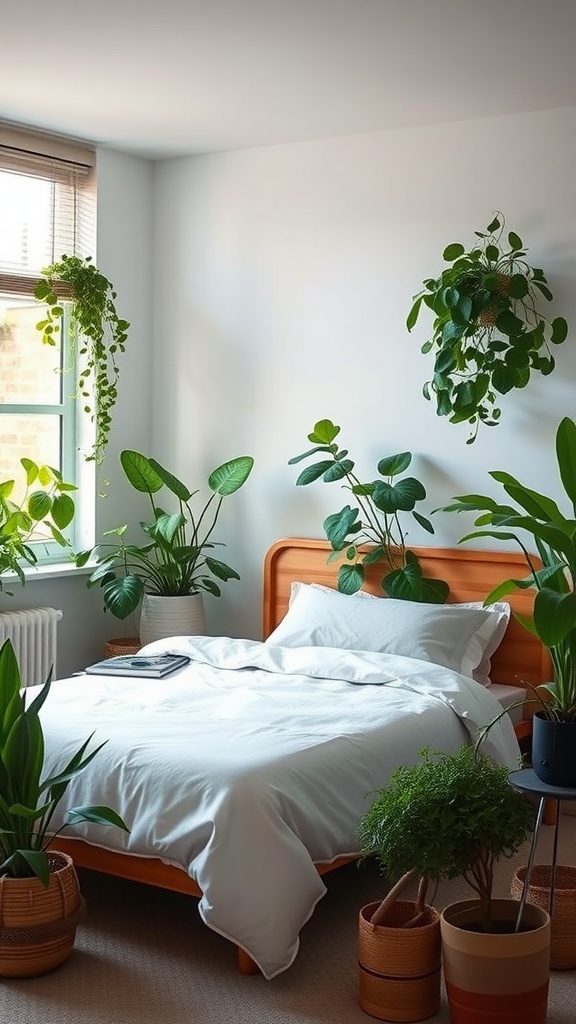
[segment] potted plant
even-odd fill
[[[518,901],[493,899],[493,872],[496,859],[513,856],[533,831],[536,813],[532,804],[509,783],[509,770],[475,749],[474,745],[464,745],[452,753],[432,753],[425,748],[418,763],[395,770],[387,786],[377,792],[371,806],[361,820],[360,831],[363,852],[373,852],[388,877],[401,881],[377,908],[386,914],[406,882],[416,875],[437,881],[463,876],[477,897],[446,907],[440,916],[445,977],[449,1000],[462,1001],[469,1016],[458,1017],[460,1011],[453,1006],[451,1019],[490,1024],[509,1009],[510,1002],[526,1000],[538,1009],[531,1018],[529,1009],[525,1018],[533,1024],[545,1022],[549,950],[549,917],[545,911],[526,905],[521,923],[522,931],[517,931]],[[491,991],[490,983],[503,974],[495,962],[503,955],[501,946],[506,945],[507,988]],[[524,960],[527,946],[533,953],[528,972]],[[475,975],[477,961],[480,965],[480,981]],[[460,967],[465,966],[465,978],[460,973]]]
[[[355,506],[348,504],[324,520],[323,527],[333,550],[329,560],[342,558],[337,581],[338,591],[352,595],[362,588],[364,580],[364,566],[381,562],[385,567],[381,583],[383,591],[393,598],[434,603],[444,603],[450,589],[445,581],[424,577],[417,555],[406,546],[406,534],[401,524],[400,513],[408,513],[429,533],[434,533],[433,524],[414,507],[427,496],[423,484],[412,476],[396,480],[410,465],[413,456],[408,452],[386,457],[378,462],[379,479],[362,483],[354,472],[355,464],[348,456],[348,450],[340,448],[336,440],[341,428],[325,418],[316,423],[308,438],[313,444],[313,448],[288,460],[291,466],[320,453],[324,457],[302,470],[296,481],[297,486],[307,485],[319,479],[327,483],[340,482],[349,490],[355,501]],[[362,550],[365,544],[372,545],[369,551]]]
[[[460,542],[482,537],[517,543],[524,554],[528,575],[522,579],[506,579],[485,597],[485,605],[498,600],[514,589],[533,589],[535,593],[532,617],[515,616],[549,650],[554,670],[554,679],[536,686],[528,685],[529,695],[523,702],[537,707],[533,720],[533,768],[541,780],[552,785],[576,786],[576,780],[576,647],[576,542],[574,530],[574,518],[576,507],[576,422],[565,416],[556,430],[555,449],[560,480],[570,506],[567,516],[553,499],[526,486],[506,472],[495,471],[488,474],[500,484],[512,503],[500,504],[493,498],[478,494],[456,496],[442,511],[480,513],[474,524],[482,528],[466,534]],[[518,534],[530,536],[539,557],[538,563]]]
[[[36,566],[38,559],[33,544],[43,540],[56,542],[63,547],[69,547],[70,543],[62,532],[70,525],[75,513],[75,504],[71,492],[77,487],[64,481],[60,472],[46,465],[38,465],[27,457],[20,460],[25,476],[25,482],[18,489],[15,478],[0,482],[0,590],[12,596],[12,592],[3,587],[2,576],[7,573],[14,573],[22,585],[26,583],[23,565]],[[16,498],[15,489],[21,493]]]
[[[46,316],[36,324],[44,343],[55,345],[55,337],[61,330],[65,302],[71,302],[71,325],[72,357],[80,356],[81,362],[77,388],[86,412],[91,414],[95,427],[95,437],[92,452],[86,457],[99,465],[103,462],[111,425],[111,413],[116,403],[119,372],[118,355],[124,352],[129,323],[118,315],[115,303],[117,295],[112,284],[94,264],[91,258],[64,254],[60,259],[43,270],[43,274],[35,288],[34,296],[46,306]]]
[[[480,423],[494,427],[500,420],[499,398],[514,388],[525,388],[534,370],[548,376],[556,364],[549,346],[561,344],[566,338],[568,329],[565,318],[557,317],[550,321],[538,310],[541,299],[551,301],[553,297],[543,271],[530,266],[526,259],[527,250],[518,234],[505,231],[504,217],[498,211],[484,231],[475,231],[478,241],[468,250],[460,243],[451,243],[444,249],[443,258],[447,264],[437,277],[425,279],[423,289],[415,297],[406,322],[409,332],[416,326],[423,305],[433,313],[432,334],[420,349],[424,354],[434,350],[434,375],[423,387],[424,396],[429,400],[435,395],[438,416],[449,416],[451,423],[469,422],[474,428],[467,444],[475,441]]]
[[[44,973],[60,965],[71,953],[83,903],[75,870],[71,858],[52,847],[61,829],[52,832],[51,820],[71,781],[90,764],[104,744],[88,751],[91,735],[55,776],[45,777],[45,753],[40,711],[49,694],[51,684],[50,677],[29,701],[27,689],[22,689],[19,669],[10,640],[6,640],[0,650],[0,881],[2,899],[2,927],[0,931],[0,976],[26,977]],[[86,822],[115,826],[128,831],[126,824],[114,810],[104,806],[85,806],[67,809],[65,826]]]
[[[88,587],[98,585],[103,589],[104,607],[121,620],[136,610],[141,601],[140,642],[145,644],[164,636],[205,632],[202,592],[221,596],[219,583],[241,578],[235,570],[212,554],[219,542],[212,539],[224,498],[236,492],[246,481],[255,462],[251,456],[237,457],[219,466],[209,474],[207,484],[212,493],[197,514],[192,507],[192,500],[199,492],[190,489],[154,459],[132,450],[123,450],[120,457],[125,476],[132,487],[148,496],[152,518],[139,524],[147,539],[142,547],[124,541],[127,524],[107,532],[106,536],[115,536],[117,540],[80,553],[76,560],[78,565],[85,565],[93,557],[98,564],[88,579]],[[155,498],[164,488],[176,501],[176,510],[166,511]],[[170,598],[170,610],[166,610],[164,598]],[[195,606],[191,620],[189,607],[192,602]]]

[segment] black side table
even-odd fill
[[[508,777],[513,787],[521,791],[538,797],[539,801],[537,815],[526,870],[515,931],[519,930],[522,915],[526,899],[537,846],[539,830],[542,822],[546,800],[552,800],[556,801],[556,812],[555,816],[548,913],[552,916],[554,902],[559,824],[560,816],[560,800],[576,801],[576,788],[568,787],[552,786],[540,780],[532,768],[512,771]]]

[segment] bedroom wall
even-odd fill
[[[322,519],[347,502],[338,485],[294,486],[298,468],[287,466],[288,459],[310,447],[306,437],[317,419],[329,417],[342,427],[340,439],[355,460],[360,478],[371,478],[380,457],[407,449],[414,453],[413,472],[428,486],[427,512],[459,493],[491,490],[488,470],[505,468],[533,486],[560,496],[553,455],[554,430],[562,415],[576,415],[576,289],[576,193],[572,184],[576,153],[576,107],[526,115],[232,152],[160,163],[155,166],[154,217],[154,314],[152,435],[157,457],[192,485],[201,486],[209,471],[226,458],[250,452],[257,459],[252,478],[223,510],[218,533],[243,581],[227,585],[222,599],[207,599],[209,631],[260,637],[262,563],[267,546],[283,535],[322,536]],[[475,444],[466,447],[467,427],[448,424],[420,394],[432,362],[418,352],[430,321],[408,335],[404,320],[423,278],[439,271],[443,246],[452,241],[472,242],[474,229],[484,229],[496,208],[504,212],[508,227],[523,236],[532,263],[545,269],[555,299],[545,312],[566,317],[571,327],[568,341],[556,351],[557,371],[504,398],[501,426],[483,430]],[[461,517],[438,514],[434,539],[413,525],[410,543],[454,545],[470,524]]]

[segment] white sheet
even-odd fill
[[[71,783],[67,804],[102,803],[115,807],[131,828],[130,836],[110,827],[82,825],[76,831],[97,845],[161,859],[184,868],[204,891],[198,908],[206,924],[248,951],[269,980],[290,966],[298,951],[299,932],[326,889],[313,864],[358,852],[356,827],[374,789],[384,785],[395,766],[417,760],[422,746],[451,751],[471,738],[500,708],[488,689],[443,667],[395,656],[321,648],[286,649],[251,641],[212,637],[159,640],[145,650],[185,652],[194,663],[161,680],[88,676],[56,681],[42,712],[47,748],[47,768],[54,772],[94,729],[94,743],[109,740],[86,771]],[[506,720],[490,731],[490,753],[511,768],[518,766],[519,750],[510,721]]]

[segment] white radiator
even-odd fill
[[[56,678],[57,624],[64,614],[61,610],[47,607],[0,612],[0,646],[6,639],[10,639],[18,662],[23,686],[39,684],[45,681],[52,666],[52,678]]]

